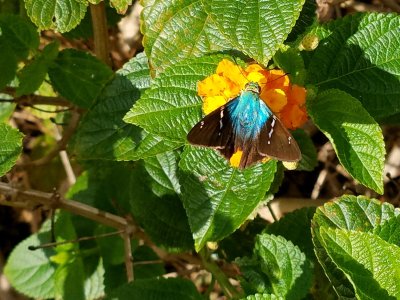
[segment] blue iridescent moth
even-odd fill
[[[210,147],[218,150],[228,161],[236,151],[240,150],[243,152],[239,164],[239,168],[243,169],[267,157],[269,157],[283,161],[295,162],[301,160],[301,152],[295,140],[289,132],[264,102],[260,98],[260,86],[255,82],[248,82],[239,95],[206,116],[191,129],[187,136],[188,141],[194,145]]]

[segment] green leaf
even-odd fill
[[[83,119],[73,142],[73,150],[80,159],[118,160],[116,161],[136,160],[153,156],[179,147],[181,144],[164,139],[156,135],[147,133],[138,127],[123,122],[122,118],[132,105],[140,96],[143,91],[150,86],[151,81],[147,59],[144,54],[140,54],[124,65],[122,69],[117,72],[117,75],[103,91],[96,103]]]
[[[1,139],[0,154],[0,176],[3,176],[5,174],[13,167],[22,151],[22,141],[23,135],[17,130],[4,123],[0,123],[0,135]]]
[[[129,6],[130,5],[132,4],[132,0],[110,0],[110,5],[116,9],[119,14],[125,14]]]
[[[55,30],[62,33],[69,31],[78,25],[85,15],[88,4],[88,1],[72,0],[56,0],[52,1],[42,0],[26,0],[25,5],[26,11],[33,23],[37,26],[39,30]]]
[[[34,251],[27,251],[28,247],[33,245],[36,246],[42,243],[49,242],[51,238],[49,228],[49,221],[47,227],[44,225],[41,232],[33,235],[18,244],[13,250],[7,261],[4,272],[8,280],[14,288],[30,297],[37,298],[50,298],[54,297],[54,281],[49,279],[53,277],[57,267],[48,259],[56,253],[52,248],[45,248]]]
[[[375,234],[381,238],[389,243],[394,244],[398,246],[400,246],[400,215],[396,215],[398,216],[392,218],[388,220],[382,224],[377,226],[374,230],[374,234]]]
[[[322,243],[319,231],[321,227],[327,227],[368,232],[372,231],[381,224],[400,214],[400,210],[396,209],[390,204],[386,203],[382,203],[374,199],[369,199],[363,196],[349,196],[347,195],[334,202],[327,203],[322,207],[318,208],[313,218],[312,225],[313,240],[315,247],[315,253],[326,274],[330,280],[337,294],[342,297],[354,298],[355,296],[353,287],[344,274],[335,264],[328,255]]]
[[[0,35],[0,68],[3,72],[0,72],[0,90],[1,90],[9,83],[13,80],[16,74],[18,61],[11,47],[10,46],[1,35]],[[1,34],[1,27],[0,29],[0,34]]]
[[[400,298],[400,248],[384,241],[378,237],[370,233],[351,231],[322,227],[320,230],[324,245],[330,257],[334,262],[347,276],[353,285],[358,299],[396,299]]]
[[[1,38],[5,40],[9,45],[12,50],[12,52],[19,60],[23,60],[27,58],[29,54],[30,50],[36,50],[39,46],[39,35],[35,27],[28,21],[17,15],[0,15],[0,34]],[[1,51],[1,52],[3,56],[3,51]]]
[[[272,294],[260,294],[259,293],[252,295],[248,296],[245,298],[243,299],[250,300],[284,300],[285,298],[280,296],[276,296]]]
[[[207,241],[217,241],[227,236],[239,228],[257,207],[272,183],[277,168],[276,161],[272,160],[264,164],[260,164],[242,171],[235,168],[230,167],[225,159],[215,151],[210,149],[188,146],[183,153],[179,165],[181,170],[180,177],[182,194],[181,198],[184,204],[195,242],[196,250],[200,250]]]
[[[0,102],[0,122],[4,123],[8,123],[8,121],[15,109],[16,105],[13,101],[7,102],[1,102],[1,99]],[[14,98],[7,94],[1,94],[0,92],[0,98],[3,100],[11,100]]]
[[[134,259],[137,264],[134,264],[134,272],[135,280],[141,279],[154,278],[165,274],[165,270],[163,264],[160,259],[154,251],[150,248],[146,246],[140,246],[134,251],[133,255]]]
[[[304,0],[262,0],[252,1],[230,0],[211,0],[207,10],[211,18],[217,25],[222,34],[231,42],[234,47],[254,59],[258,62],[266,65],[273,55],[285,40],[299,16]]]
[[[308,290],[311,286],[311,266],[304,255],[299,248],[283,238],[283,237],[265,234],[257,236],[253,257],[250,261],[248,258],[240,259],[238,261],[242,274],[246,280],[244,282],[245,286],[252,286],[257,293],[271,293],[279,297],[284,297],[284,299],[301,299],[307,294]]]
[[[277,52],[275,54],[273,58],[275,64],[281,69],[288,73],[289,78],[291,83],[303,86],[306,74],[306,72],[303,59],[298,49],[291,48],[281,49]]]
[[[317,166],[318,162],[316,149],[313,142],[308,134],[304,131],[300,129],[298,129],[295,131],[291,133],[299,145],[302,156],[298,166],[297,166],[296,170],[300,170],[311,171]]]
[[[158,279],[148,279],[136,280],[131,283],[123,285],[106,298],[108,300],[122,300],[126,299],[135,300],[151,299],[156,300],[174,299],[175,300],[201,300],[203,299],[197,291],[195,286],[191,281],[179,278],[169,278],[167,279],[162,278]]]
[[[398,101],[400,94],[400,53],[399,49],[400,37],[400,17],[396,14],[376,13],[368,14],[353,14],[315,29],[312,33],[320,38],[319,47],[314,51],[308,71],[307,83],[315,84],[321,89],[338,88],[347,92],[360,101],[368,112],[377,120],[383,122],[390,117],[398,122],[400,114],[400,101]]]
[[[178,164],[177,166],[178,153],[170,151],[148,158],[144,160],[144,166],[147,172],[152,178],[153,180],[150,184],[153,193],[160,197],[167,194],[180,194],[180,185],[178,179],[177,172]]]
[[[279,235],[290,241],[295,245],[299,247],[302,252],[306,254],[307,258],[311,259],[315,258],[314,247],[312,243],[310,226],[311,228],[311,221],[316,209],[315,207],[305,207],[288,213],[278,221],[271,224],[265,229],[265,232],[270,234]]]
[[[295,25],[289,35],[286,41],[286,42],[295,40],[300,36],[306,32],[308,28],[317,22],[317,16],[316,12],[317,8],[317,4],[316,1],[312,0],[305,0],[305,2],[303,6],[299,17]]]
[[[385,154],[385,146],[381,129],[375,121],[362,106],[359,101],[343,91],[337,90],[328,90],[321,93],[315,98],[307,100],[307,106],[308,112],[314,122],[319,128],[330,140],[338,156],[339,160],[345,169],[359,182],[381,194],[383,193],[383,173]]]
[[[59,53],[58,57],[49,69],[49,74],[52,84],[61,95],[77,105],[85,108],[89,108],[105,86],[112,78],[114,74],[109,67],[88,53],[72,49],[65,49]]]
[[[130,192],[129,196],[131,207],[131,211],[135,218],[145,230],[153,242],[171,252],[180,252],[193,249],[193,241],[190,230],[187,217],[181,201],[176,194],[166,193],[160,190],[158,183],[153,181],[157,174],[165,180],[175,181],[176,175],[176,161],[170,159],[163,161],[163,169],[158,169],[156,174],[152,169],[153,175],[152,179],[139,163],[134,170],[130,173],[131,178],[129,183],[126,184],[130,186]],[[154,189],[162,195],[158,196],[151,190]],[[161,173],[168,169],[168,173]]]
[[[203,79],[215,71],[219,62],[225,57],[221,55],[212,55],[194,59],[186,60],[166,69],[160,76],[155,79],[152,85],[136,103],[124,118],[125,121],[139,126],[143,128],[147,131],[174,141],[180,141],[182,144],[186,142],[186,136],[191,127],[201,119],[201,100],[197,93],[197,82]]]
[[[144,2],[144,8],[142,12],[142,30],[144,37],[143,42],[145,51],[151,62],[152,67],[158,71],[162,71],[167,67],[173,65],[186,58],[203,56],[206,53],[224,50],[232,48],[227,40],[223,38],[216,28],[214,23],[205,11],[202,1],[196,0],[172,1],[174,0],[162,1],[149,0]]]
[[[54,42],[45,46],[42,53],[38,54],[32,62],[24,67],[21,71],[19,75],[19,79],[20,83],[17,89],[16,94],[17,97],[35,92],[40,86],[44,80],[46,76],[49,67],[52,62],[56,59],[58,52],[59,43]]]

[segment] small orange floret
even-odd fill
[[[291,129],[295,129],[299,127],[304,124],[307,120],[307,114],[304,108],[297,105],[293,105],[289,104],[282,110],[280,115],[280,119],[287,128]]]
[[[305,104],[306,96],[306,89],[303,87],[296,85],[292,85],[290,89],[289,89],[287,93],[288,97],[288,102],[291,104],[296,104],[301,106]]]
[[[205,97],[203,101],[203,112],[207,115],[216,109],[223,105],[227,102],[224,96],[209,96],[209,97]]]
[[[234,85],[238,86],[239,90],[243,89],[247,81],[244,75],[243,76],[244,72],[243,69],[229,60],[225,59],[224,59],[218,64],[216,72],[217,74],[230,79],[228,80],[232,81]]]
[[[281,111],[286,105],[288,101],[285,92],[281,89],[265,89],[261,91],[260,97],[268,106],[273,112],[277,113]]]

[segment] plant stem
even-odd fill
[[[278,221],[278,220],[270,204],[270,202],[268,202],[267,205],[268,210],[270,211],[271,215],[275,222]]]
[[[96,5],[90,4],[90,8],[92,20],[94,39],[94,47],[95,47],[94,51],[97,58],[101,60],[108,65],[111,66],[110,54],[109,47],[109,40],[105,7],[104,0]]]
[[[209,271],[218,282],[225,295],[230,299],[235,299],[240,297],[240,293],[233,287],[225,273],[223,272],[215,262],[210,259],[206,248],[203,248],[199,253],[202,260],[202,263],[205,269]]]

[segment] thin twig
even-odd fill
[[[124,244],[125,268],[126,266],[127,280],[128,282],[132,282],[134,279],[133,261],[131,245],[131,239],[130,232],[126,230],[123,234]]]
[[[73,240],[69,240],[58,242],[45,243],[37,246],[29,246],[28,249],[32,251],[45,248],[54,247],[65,244],[74,243],[78,243],[82,241],[90,240],[107,237],[123,233],[125,231],[123,230],[119,230],[119,231],[101,234],[99,235],[85,237],[81,237]]]
[[[275,214],[271,206],[270,202],[268,202],[267,205],[267,207],[271,215],[275,222],[279,220],[278,219]]]

